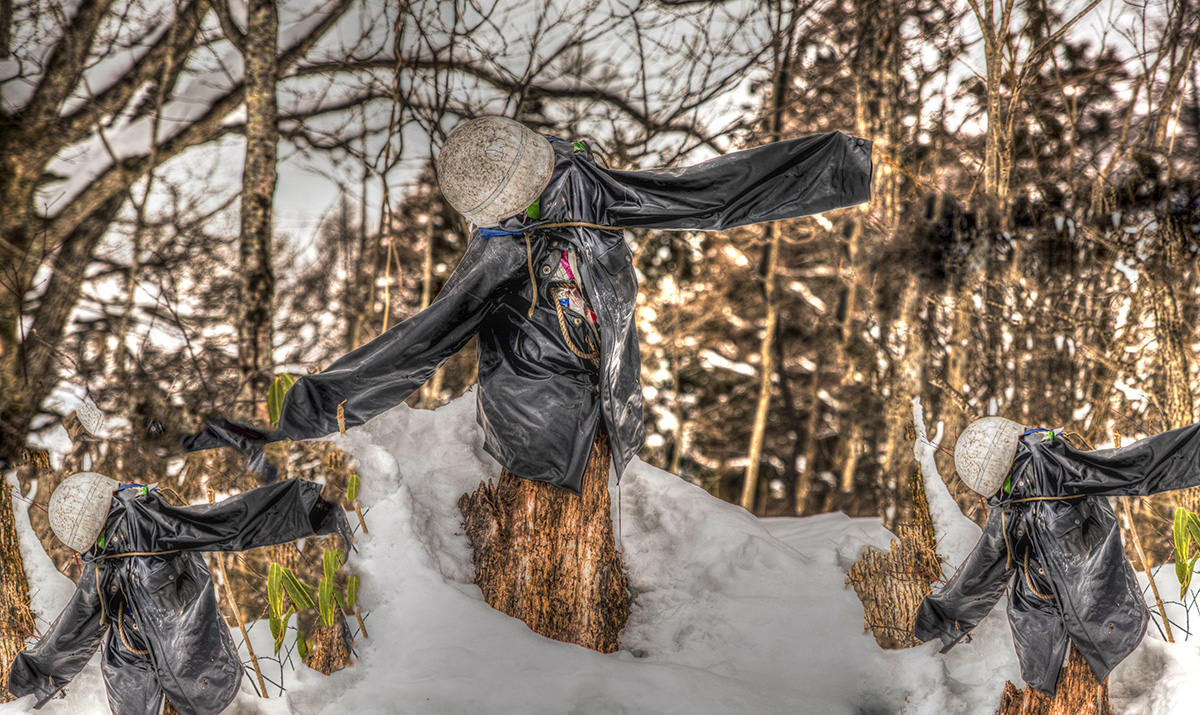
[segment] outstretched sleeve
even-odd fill
[[[97,582],[97,565],[85,562],[79,583],[73,596],[46,633],[35,643],[17,655],[11,666],[7,686],[10,693],[17,697],[33,694],[36,699],[35,708],[40,708],[73,679],[90,659],[98,646],[107,627],[103,621]]]
[[[267,473],[269,482],[274,480],[274,470],[262,455],[262,447],[269,442],[322,437],[339,431],[338,411],[341,406],[346,428],[360,425],[403,401],[435,373],[440,366],[467,343],[476,332],[498,290],[526,270],[526,252],[520,236],[481,237],[476,234],[459,265],[429,307],[397,325],[374,340],[342,356],[321,372],[298,379],[287,394],[281,412],[279,429],[271,433],[220,418],[210,419],[202,432],[182,438],[181,443],[188,453],[231,446],[244,455],[249,469]]]
[[[279,544],[314,535],[339,533],[349,547],[350,531],[344,511],[338,505],[320,498],[321,486],[314,482],[298,479],[289,479],[277,483],[256,488],[212,504],[176,507],[159,498],[152,504],[159,529],[154,541],[155,550],[241,551],[257,547]]]
[[[686,230],[723,230],[754,223],[800,217],[863,203],[870,199],[872,141],[833,132],[781,141],[725,155],[689,167],[632,171],[602,170],[597,180],[605,194],[604,201],[607,223],[618,226]]]
[[[280,433],[294,439],[321,437],[338,431],[337,415],[339,404],[343,409],[346,428],[357,426],[398,404],[427,381],[443,363],[464,346],[477,331],[495,294],[502,286],[526,270],[525,247],[519,235],[483,238],[476,235],[459,265],[430,306],[366,344],[344,355],[318,374],[301,377],[288,392],[281,414]]]
[[[914,623],[913,634],[922,642],[940,638],[943,645],[941,652],[947,652],[973,629],[993,608],[1004,592],[1009,579],[1008,553],[1003,531],[1002,508],[992,510],[979,542],[954,575],[938,593],[925,598],[919,606]]]
[[[1119,449],[1088,451],[1075,450],[1064,438],[1042,445],[1043,454],[1047,456],[1048,467],[1058,470],[1063,495],[1088,495],[1109,496],[1124,495],[1141,496],[1192,487],[1200,486],[1200,424],[1193,424],[1146,438]]]

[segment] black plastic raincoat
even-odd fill
[[[989,517],[979,543],[940,592],[923,600],[915,618],[914,635],[922,641],[941,639],[945,653],[977,625],[1009,587],[1008,613],[1024,680],[1038,691],[1053,694],[1070,639],[1101,681],[1138,646],[1150,617],[1137,581],[1123,551],[1119,529],[1107,496],[1141,496],[1200,485],[1200,426],[1196,424],[1150,437],[1117,450],[1079,451],[1058,434],[1043,442],[1046,431],[1028,432],[1019,443],[1011,473],[1011,492],[991,497]]]
[[[554,140],[555,172],[540,198],[540,220],[508,219],[498,229],[475,234],[460,264],[429,307],[321,371],[298,380],[286,396],[278,434],[269,436],[219,420],[184,445],[193,451],[232,443],[251,456],[264,439],[321,437],[338,431],[337,414],[340,405],[348,428],[359,425],[406,399],[474,335],[479,334],[477,418],[484,431],[486,450],[511,472],[524,478],[549,482],[578,494],[596,431],[603,426],[609,437],[618,477],[644,441],[640,354],[634,312],[637,284],[631,255],[619,226],[679,230],[717,230],[817,213],[868,201],[871,175],[871,142],[836,132],[779,142],[722,156],[692,167],[620,172],[599,167],[585,145]],[[598,321],[598,330],[585,318],[563,314],[551,284],[562,251],[570,247],[579,257],[580,286]],[[578,221],[592,226],[560,226]]]
[[[75,594],[44,636],[15,657],[7,685],[13,696],[34,695],[39,709],[80,672],[98,646],[102,648],[101,666],[111,710],[117,715],[157,715],[165,695],[181,715],[216,715],[235,698],[244,671],[230,632],[218,609],[218,600],[201,551],[236,551],[281,543],[316,534],[338,533],[348,540],[350,532],[343,509],[320,498],[320,484],[293,479],[258,488],[214,504],[183,507],[170,506],[154,490],[125,487],[115,493],[104,531],[104,543],[83,554],[83,570]]]

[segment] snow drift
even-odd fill
[[[360,554],[351,558],[349,567],[362,577],[360,600],[371,636],[356,644],[357,665],[327,678],[305,668],[283,670],[285,692],[272,691],[269,701],[255,697],[249,676],[229,715],[347,713],[779,713],[948,715],[994,711],[1006,678],[1021,682],[1002,603],[967,642],[942,657],[935,643],[904,651],[883,652],[863,629],[862,604],[843,584],[844,574],[867,543],[886,550],[891,536],[877,521],[829,514],[797,519],[758,519],[671,474],[634,460],[620,486],[611,484],[615,521],[630,582],[633,608],[617,654],[606,655],[539,637],[518,621],[487,607],[474,583],[471,553],[456,505],[459,496],[499,473],[499,466],[484,453],[474,414],[473,394],[431,413],[400,406],[338,439],[357,459],[370,532],[359,539]],[[1113,673],[1111,683],[1116,713],[1191,713],[1200,691],[1200,652],[1193,643],[1165,644],[1152,629],[1142,647]],[[33,536],[22,504],[17,505],[18,528],[40,627],[52,620],[72,592],[72,584],[55,570]],[[106,713],[107,705],[95,658],[61,698],[46,705],[43,713]],[[972,544],[957,543],[979,535],[960,520],[950,530],[957,542],[946,545],[951,567]],[[265,622],[251,629],[257,653],[270,653],[272,642]],[[0,706],[0,715],[30,711],[28,699]],[[1159,587],[1178,593],[1172,570],[1163,569]],[[935,495],[930,502],[945,506],[950,496]],[[940,479],[926,483],[942,491]]]

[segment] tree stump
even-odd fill
[[[489,605],[526,623],[531,630],[546,637],[608,653],[617,650],[618,635],[629,615],[628,585],[614,542],[608,485],[611,456],[605,433],[598,433],[583,480],[583,495],[577,496],[550,484],[522,479],[504,470],[495,486],[489,479],[473,493],[463,495],[458,503],[474,553],[475,579]]]
[[[12,663],[18,653],[24,649],[27,639],[36,633],[33,614],[31,610],[27,579],[21,554],[19,549],[12,495],[8,483],[0,479],[0,617],[3,621],[0,632],[0,686],[6,685]],[[13,699],[5,687],[0,687],[0,702],[7,702]]]
[[[882,648],[893,649],[912,647],[921,644],[912,634],[916,611],[922,600],[931,593],[933,581],[940,577],[941,565],[936,550],[935,535],[923,484],[919,471],[912,481],[912,523],[901,523],[895,528],[900,539],[892,541],[890,551],[886,553],[869,546],[864,548],[861,556],[846,574],[845,583],[853,588],[864,606],[864,624]]]
[[[1103,683],[1099,682],[1082,656],[1072,643],[1067,661],[1059,676],[1055,697],[1040,693],[1030,687],[1019,689],[1010,682],[1006,682],[1001,702],[1000,715],[1110,715],[1107,678]]]
[[[339,612],[333,626],[326,626],[317,621],[310,632],[311,649],[305,662],[307,666],[327,676],[351,665],[351,642],[347,624]]]

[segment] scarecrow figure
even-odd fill
[[[487,452],[505,468],[495,487],[489,481],[458,502],[475,555],[476,581],[489,605],[522,621],[544,636],[611,653],[628,614],[628,590],[613,536],[608,485],[611,461],[618,479],[645,439],[638,334],[635,322],[636,274],[622,229],[717,230],[823,212],[864,202],[869,198],[872,143],[836,132],[784,141],[723,156],[686,168],[622,171],[603,168],[585,144],[543,137],[517,122],[501,117],[484,117],[463,123],[449,135],[436,163],[443,196],[476,227],[464,257],[430,306],[317,373],[300,378],[287,393],[276,434],[268,434],[220,419],[210,420],[205,432],[184,440],[191,451],[232,444],[246,455],[252,469],[270,471],[260,451],[266,441],[322,437],[365,422],[405,400],[474,336],[478,337],[477,415]]]
[[[83,569],[75,594],[46,633],[14,659],[7,686],[14,696],[34,695],[39,709],[75,677],[100,646],[102,670],[111,710],[117,715],[157,715],[165,695],[181,715],[214,715],[229,706],[239,689],[243,668],[228,627],[221,615],[208,568],[198,551],[237,551],[283,543],[316,534],[338,533],[348,549],[351,532],[342,508],[321,498],[317,483],[294,479],[255,489],[213,504],[179,507],[167,503],[152,486],[124,485],[97,473],[86,472],[70,476],[53,493],[49,507],[51,527],[57,537],[82,555]]]
[[[914,635],[922,641],[941,639],[945,653],[976,627],[1008,589],[1008,613],[1023,679],[1036,690],[1053,696],[1069,642],[1073,643],[1100,682],[1141,643],[1150,616],[1134,573],[1124,555],[1119,529],[1108,496],[1142,496],[1200,485],[1200,423],[1140,440],[1120,449],[1081,451],[1072,446],[1059,430],[1030,429],[1000,417],[986,417],[967,426],[957,442],[954,458],[957,472],[965,485],[986,498],[990,512],[979,543],[940,592],[925,598],[915,616]]]
[[[339,431],[339,413],[347,428],[359,425],[405,400],[476,334],[479,339],[477,413],[488,452],[516,476],[551,483],[578,495],[594,439],[602,429],[607,432],[618,477],[644,442],[640,355],[634,309],[638,282],[621,229],[716,230],[819,213],[868,201],[872,142],[836,132],[783,141],[721,156],[691,167],[630,171],[604,169],[584,143],[549,139],[512,120],[491,115],[466,122],[450,133],[436,163],[443,196],[477,228],[460,264],[430,306],[316,374],[300,378],[286,395],[278,432],[270,435],[222,420],[211,420],[207,431],[184,441],[191,451],[233,444],[252,457],[251,468],[266,469],[257,449],[268,440],[322,437]]]

